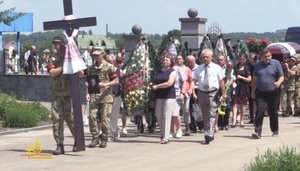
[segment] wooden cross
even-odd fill
[[[72,81],[71,91],[72,93],[72,101],[74,120],[74,127],[75,135],[76,147],[78,151],[85,151],[84,131],[83,124],[82,115],[82,111],[80,99],[80,94],[79,81],[78,74],[76,73],[71,75]],[[91,17],[87,18],[82,18],[70,20],[61,20],[45,22],[43,23],[44,29],[45,30],[65,29],[68,35],[72,35],[72,30],[73,32],[74,28],[78,29],[80,27],[95,26],[97,25],[96,21],[96,17]],[[72,15],[73,15],[72,2],[72,0],[63,0],[64,10],[64,12],[65,16]]]

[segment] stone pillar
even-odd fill
[[[207,18],[197,18],[195,17],[199,14],[198,13],[197,9],[193,8],[192,8],[188,10],[188,12],[189,18],[179,18],[179,20],[181,23],[181,44],[184,45],[186,41],[187,42],[190,49],[192,49],[193,53],[193,54],[198,52],[200,48],[200,45],[205,34],[205,23],[207,22]]]
[[[123,35],[123,37],[125,41],[124,40],[124,45],[126,52],[125,57],[126,55],[127,61],[128,57],[130,57],[132,51],[134,50],[137,43],[141,35],[142,30],[141,26],[137,25],[135,25],[132,27],[132,31],[133,35]]]

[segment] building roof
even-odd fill
[[[86,49],[88,46],[101,47],[104,49],[114,50],[117,49],[115,42],[115,40],[113,40],[103,35],[78,35],[77,40],[78,44],[78,48],[82,51],[82,50],[86,50]]]
[[[12,47],[16,48],[16,44],[18,44],[14,41],[3,41],[2,46],[3,49],[8,49],[9,47],[10,46],[14,46]]]

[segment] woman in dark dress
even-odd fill
[[[234,73],[236,77],[236,85],[235,93],[233,101],[233,107],[232,112],[233,110],[232,123],[232,124],[233,129],[236,125],[237,115],[237,108],[239,105],[240,109],[240,126],[243,127],[244,127],[244,117],[246,108],[248,93],[248,85],[251,81],[251,76],[250,69],[246,64],[246,54],[240,54],[238,63],[235,67],[234,69]]]

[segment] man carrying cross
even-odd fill
[[[86,68],[84,63],[80,56],[78,48],[74,39],[76,37],[79,27],[94,26],[96,25],[96,17],[92,17],[86,18],[76,19],[73,14],[72,4],[72,0],[63,0],[65,18],[62,20],[44,22],[44,30],[50,30],[61,29],[65,30],[64,35],[67,40],[67,43],[65,47],[64,58],[62,67],[58,71],[58,75],[63,73],[64,74],[71,74],[71,85],[68,87],[71,87],[72,104],[73,108],[74,122],[75,126],[74,129],[76,144],[76,151],[85,151],[84,132],[83,127],[82,112],[80,98],[79,80],[78,75],[81,75],[82,70]]]
[[[65,47],[64,42],[62,37],[54,37],[52,43],[56,51],[56,54],[50,58],[50,62],[47,67],[48,71],[50,75],[53,79],[52,92],[53,98],[52,102],[51,107],[53,126],[53,132],[54,138],[57,144],[57,148],[53,152],[54,155],[59,155],[65,153],[63,141],[64,141],[64,120],[65,120],[74,138],[74,122],[73,117],[71,111],[71,75],[63,74],[64,52]],[[78,74],[79,77],[83,77],[84,74],[83,71],[79,71]],[[75,152],[77,151],[75,140],[73,150]]]

